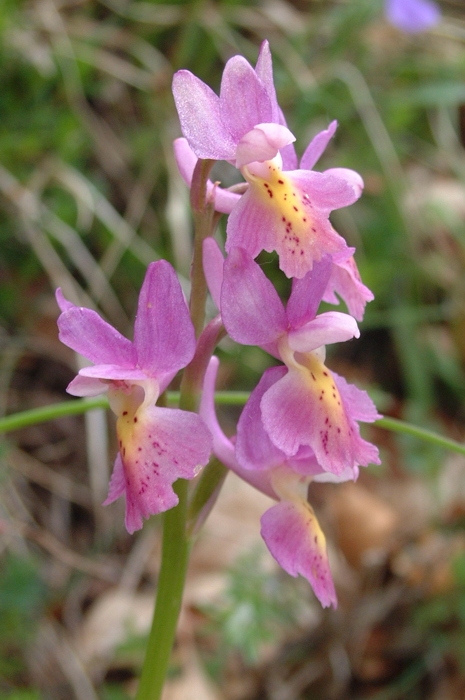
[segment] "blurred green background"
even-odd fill
[[[170,87],[173,71],[186,67],[218,91],[224,61],[239,52],[254,65],[261,41],[267,37],[271,46],[278,97],[301,155],[312,136],[337,118],[340,127],[316,169],[342,166],[357,170],[365,180],[365,194],[353,207],[332,213],[333,225],[354,247],[363,282],[376,294],[361,325],[361,340],[331,354],[334,367],[372,390],[381,410],[463,440],[465,411],[465,10],[462,0],[442,1],[443,21],[426,34],[406,35],[385,22],[381,0],[235,0],[161,3],[125,0],[2,0],[0,7],[0,410],[3,414],[61,400],[73,373],[73,359],[56,341],[54,289],[61,286],[69,300],[94,307],[123,332],[130,335],[139,286],[149,261],[163,256],[171,260],[187,285],[192,231],[187,191],[177,171],[170,144],[180,133]],[[115,683],[91,675],[88,685],[42,682],[27,654],[45,618],[70,630],[64,610],[78,584],[72,561],[66,574],[44,575],[44,569],[63,547],[77,556],[107,557],[110,568],[131,555],[132,541],[98,512],[109,466],[93,469],[88,444],[83,446],[84,423],[76,420],[18,433],[0,444],[2,464],[0,510],[2,574],[0,580],[0,696],[14,700],[52,698],[124,697],[131,672],[114,673]],[[431,671],[428,658],[454,666],[454,687],[463,690],[462,656],[465,642],[462,546],[454,553],[453,586],[426,601],[417,592],[409,602],[419,647],[415,661],[367,696],[360,691],[318,689],[318,698],[347,697],[437,697],[421,686]],[[438,505],[438,485],[444,477],[444,454],[407,439],[389,439],[379,434],[385,465],[371,476],[376,481],[420,479],[436,505],[424,519],[442,534],[461,534],[465,518],[464,463],[451,478],[453,495],[442,511]],[[259,350],[223,346],[223,386],[252,389],[268,361]],[[89,583],[96,571],[81,566],[82,608],[119,576],[99,573],[100,585]],[[233,597],[221,612],[210,613],[222,636],[238,601]],[[252,624],[271,618],[270,608],[280,608],[286,595],[274,595]],[[247,651],[261,635],[235,635],[233,642]],[[300,694],[278,696],[284,700],[314,697],[310,686]],[[210,674],[221,685],[222,663],[216,659]],[[256,593],[244,590],[238,595],[255,601]],[[245,698],[279,698],[270,693]],[[55,446],[53,455],[47,457],[47,444]],[[233,585],[241,568],[231,571]]]

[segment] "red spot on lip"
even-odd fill
[[[137,423],[138,422],[138,418],[135,416],[133,420],[134,423]]]
[[[280,184],[284,184],[284,181],[280,179],[279,181],[278,179],[278,183]]]

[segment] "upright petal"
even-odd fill
[[[250,131],[258,124],[272,122],[272,107],[270,98],[264,85],[246,59],[241,56],[234,56],[226,64],[222,77],[220,95],[220,112],[222,121],[235,143],[239,142],[243,135]]]
[[[180,121],[182,132],[194,152],[198,158],[220,160],[231,160],[235,158],[236,142],[223,122],[220,110],[220,101],[218,97],[208,86],[187,70],[180,70],[173,76],[173,94]]]
[[[61,313],[58,319],[59,337],[60,341],[95,364],[116,364],[126,368],[135,367],[136,357],[133,344],[99,316],[95,311],[81,307],[77,307],[68,302],[61,296],[60,300],[62,305],[66,302],[66,310]]]
[[[150,264],[141,289],[134,331],[134,342],[137,352],[138,366],[152,376],[157,376],[179,370],[189,363],[195,353],[195,334],[184,297],[174,269],[168,262],[162,260]]]
[[[333,136],[337,128],[337,121],[333,121],[326,130],[319,132],[312,140],[305,151],[301,159],[300,168],[306,170],[312,170],[326,148],[329,142]]]
[[[275,89],[273,77],[272,60],[269,43],[266,39],[261,45],[255,69],[256,74],[263,84],[270,100],[272,112],[270,122],[285,124],[285,122],[280,120],[280,112]]]
[[[294,577],[300,574],[307,578],[323,607],[333,606],[337,608],[337,599],[329,565],[326,548],[326,540],[311,506],[303,500],[293,500],[291,501],[282,501],[265,512],[261,519],[261,534],[270,552],[284,570]]]
[[[231,250],[229,255],[224,264],[224,275],[221,296],[221,311],[224,324],[231,337],[237,342],[248,345],[264,345],[274,342],[287,328],[287,319],[283,305],[273,285],[267,278],[260,268],[243,249],[236,248]]]

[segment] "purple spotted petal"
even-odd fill
[[[171,485],[179,478],[190,479],[196,476],[200,468],[207,463],[211,449],[211,435],[198,415],[185,411],[150,406],[138,411],[135,415],[122,416],[118,419],[117,430],[120,446],[120,452],[124,475],[124,490],[126,498],[126,528],[130,534],[143,526],[143,519],[172,508],[177,504],[178,498]],[[122,486],[121,463],[117,459],[111,483],[109,495],[104,505],[112,502],[123,493]]]
[[[261,518],[261,534],[272,555],[286,572],[295,577],[299,574],[303,575],[310,583],[316,595],[323,607],[333,606],[337,608],[337,599],[331,574],[326,549],[326,540],[313,511],[309,505],[303,501],[282,501],[268,510]]]
[[[136,357],[132,343],[98,315],[95,311],[85,308],[75,306],[65,300],[62,296],[57,297],[62,306],[66,301],[66,310],[61,313],[58,319],[59,337],[60,341],[95,364],[112,364],[116,362],[122,367],[127,368],[135,367]]]
[[[151,376],[155,376],[176,371],[187,365],[193,357],[195,349],[195,334],[184,297],[174,269],[168,262],[161,260],[149,265],[140,293],[136,320],[134,330],[134,342],[137,352],[138,366]]]
[[[224,324],[230,336],[237,342],[248,345],[263,345],[272,343],[286,330],[287,322],[285,311],[281,301],[273,285],[266,277],[260,268],[244,250],[236,248],[231,250],[224,264],[224,275],[221,296],[221,311]]]
[[[302,444],[311,447],[322,470],[330,472],[339,476],[346,470],[353,470],[359,466],[368,464],[366,446],[370,443],[362,444],[357,423],[352,417],[339,392],[337,382],[331,372],[314,356],[306,356],[306,365],[299,370],[292,368],[285,376],[274,384],[263,396],[261,405],[264,428],[275,445],[289,456],[295,455]],[[375,456],[376,447],[371,453],[370,457]]]
[[[337,121],[332,121],[327,130],[322,131],[314,137],[303,154],[300,165],[300,168],[306,170],[312,170],[315,165],[325,150],[329,142],[333,136],[337,128]]]
[[[236,142],[232,137],[230,132],[223,122],[220,110],[220,99],[208,86],[187,70],[180,70],[173,76],[173,94],[181,125],[181,129],[190,146],[198,158],[220,160],[231,160],[235,158]]]

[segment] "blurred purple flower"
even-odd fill
[[[385,13],[387,18],[390,23],[399,29],[408,33],[417,33],[425,31],[429,29],[440,21],[441,13],[437,4],[431,0],[386,0],[385,7]]]

